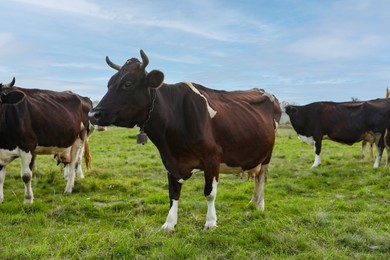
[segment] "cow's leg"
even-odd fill
[[[382,148],[378,146],[377,147],[377,154],[376,159],[374,163],[373,168],[378,168],[380,163],[380,161],[382,157],[383,152],[383,148]]]
[[[81,150],[77,159],[76,166],[76,171],[77,177],[81,178],[81,179],[85,178],[84,173],[83,175],[82,164],[82,159],[84,151],[84,144],[81,148]]]
[[[27,153],[23,151],[20,152],[21,162],[21,176],[25,186],[25,190],[24,203],[33,203],[33,193],[31,185],[32,173],[32,172],[31,168],[34,163],[34,159],[33,155],[29,152]]]
[[[375,162],[374,163],[373,168],[378,168],[382,157],[383,152],[385,145],[385,143],[384,136],[378,133],[379,134],[375,134],[375,141],[377,149],[377,153]]]
[[[0,166],[0,202],[1,204],[4,200],[3,186],[4,184],[6,172],[6,170],[5,166],[1,165]]]
[[[315,158],[314,162],[312,166],[312,168],[317,168],[321,163],[320,155],[321,151],[322,141],[320,140],[315,142]]]
[[[81,150],[83,144],[81,139],[76,139],[75,143],[72,145],[71,152],[71,161],[68,165],[68,175],[67,184],[64,193],[72,193],[72,190],[74,186],[75,178],[75,173],[76,163],[79,157],[79,154]]]
[[[182,185],[182,183],[177,180],[168,172],[169,195],[170,201],[170,209],[165,223],[163,224],[161,228],[170,232],[172,232],[174,229],[177,223],[178,209],[178,204],[180,196]]]
[[[69,172],[69,163],[64,163],[64,172],[63,174],[64,180],[68,180]]]
[[[365,159],[366,157],[366,145],[367,143],[364,139],[362,142],[362,158]]]
[[[263,164],[265,165],[260,165],[260,171],[256,171],[256,176],[254,180],[254,193],[252,201],[256,204],[258,210],[263,211],[265,206],[264,201],[264,194],[265,186],[267,179],[268,168],[268,164]]]
[[[218,163],[216,167],[212,167],[209,171],[205,170],[204,174],[205,180],[205,184],[204,193],[206,200],[208,208],[206,218],[205,228],[212,228],[217,227],[217,218],[215,206],[215,201],[217,193],[218,179],[219,168],[219,164]]]

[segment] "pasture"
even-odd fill
[[[374,159],[361,160],[361,142],[351,146],[338,144],[327,140],[323,142],[322,165],[317,169],[311,169],[314,157],[313,148],[299,140],[291,128],[279,128],[265,192],[265,212],[259,212],[249,202],[253,193],[253,181],[242,180],[236,175],[220,175],[216,205],[219,228],[211,230],[203,230],[207,207],[203,194],[204,176],[199,172],[184,184],[179,204],[178,223],[173,234],[159,230],[168,213],[169,205],[167,175],[156,149],[150,141],[144,146],[136,144],[137,130],[112,127],[106,132],[94,132],[90,138],[92,158],[92,170],[84,170],[86,179],[77,179],[72,195],[62,195],[66,184],[62,177],[62,167],[56,165],[51,156],[40,156],[37,161],[33,186],[35,201],[33,205],[23,205],[24,188],[20,175],[20,158],[8,166],[4,189],[4,203],[0,205],[0,259],[214,259],[390,259],[390,169],[383,167],[384,157],[378,170],[372,168]]]

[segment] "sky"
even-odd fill
[[[385,96],[386,88],[390,83],[390,1],[386,0],[271,0],[239,0],[163,0],[157,1],[140,0],[0,0],[0,82],[7,83],[16,77],[16,87],[48,89],[59,91],[69,90],[97,101],[106,93],[108,80],[116,72],[105,64],[105,56],[121,66],[131,57],[141,59],[139,52],[142,48],[150,60],[147,70],[159,69],[165,73],[165,83],[191,81],[213,89],[230,90],[242,90],[254,88],[262,88],[276,96],[279,100],[302,105],[317,101],[336,101],[367,100]]]

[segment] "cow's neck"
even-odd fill
[[[148,113],[145,120],[140,127],[140,131],[143,132],[144,132],[145,128],[149,122],[150,118],[155,106],[157,96],[156,91],[157,90],[151,89],[151,105],[150,105]]]

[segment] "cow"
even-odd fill
[[[362,102],[315,102],[303,106],[291,105],[286,106],[286,112],[289,116],[293,127],[301,139],[315,146],[315,159],[312,167],[315,168],[319,166],[321,162],[320,156],[322,143],[324,137],[337,142],[351,145],[362,140],[368,134],[374,136],[377,152],[376,159],[373,167],[378,168],[385,145],[385,135],[390,125],[390,99],[376,99]],[[387,164],[390,162],[390,158],[388,155]]]
[[[259,210],[264,210],[264,187],[275,141],[275,133],[281,112],[278,100],[272,95],[260,89],[253,89],[245,91],[234,91],[230,92],[210,89],[196,83],[186,82],[171,84],[164,84],[164,73],[158,70],[146,71],[145,69],[149,62],[147,55],[141,50],[142,62],[135,58],[128,59],[122,67],[116,64],[106,57],[107,64],[117,71],[108,82],[108,90],[99,103],[89,114],[91,123],[104,126],[113,125],[127,128],[140,127],[138,138],[138,143],[145,143],[148,136],[159,151],[163,163],[167,171],[170,203],[170,208],[166,221],[162,226],[164,230],[173,231],[177,222],[178,204],[183,182],[189,179],[196,169],[203,171],[205,180],[204,193],[208,207],[206,218],[205,229],[217,227],[217,219],[215,205],[220,168],[225,167],[255,172],[255,186],[252,200]]]
[[[80,155],[83,145],[86,140],[87,132],[89,125],[88,116],[88,112],[92,107],[92,101],[88,111],[84,110],[83,103],[87,98],[83,98],[69,91],[63,92],[57,92],[48,90],[32,89],[27,89],[14,86],[15,82],[15,77],[10,84],[0,85],[0,202],[4,201],[3,187],[6,171],[6,166],[16,158],[21,157],[21,176],[25,186],[24,203],[33,203],[34,198],[31,186],[32,171],[34,166],[36,155],[43,154],[59,154],[70,147],[71,153],[71,161],[69,165],[69,175],[66,187],[64,193],[71,193],[74,185],[75,171],[76,162]]]

